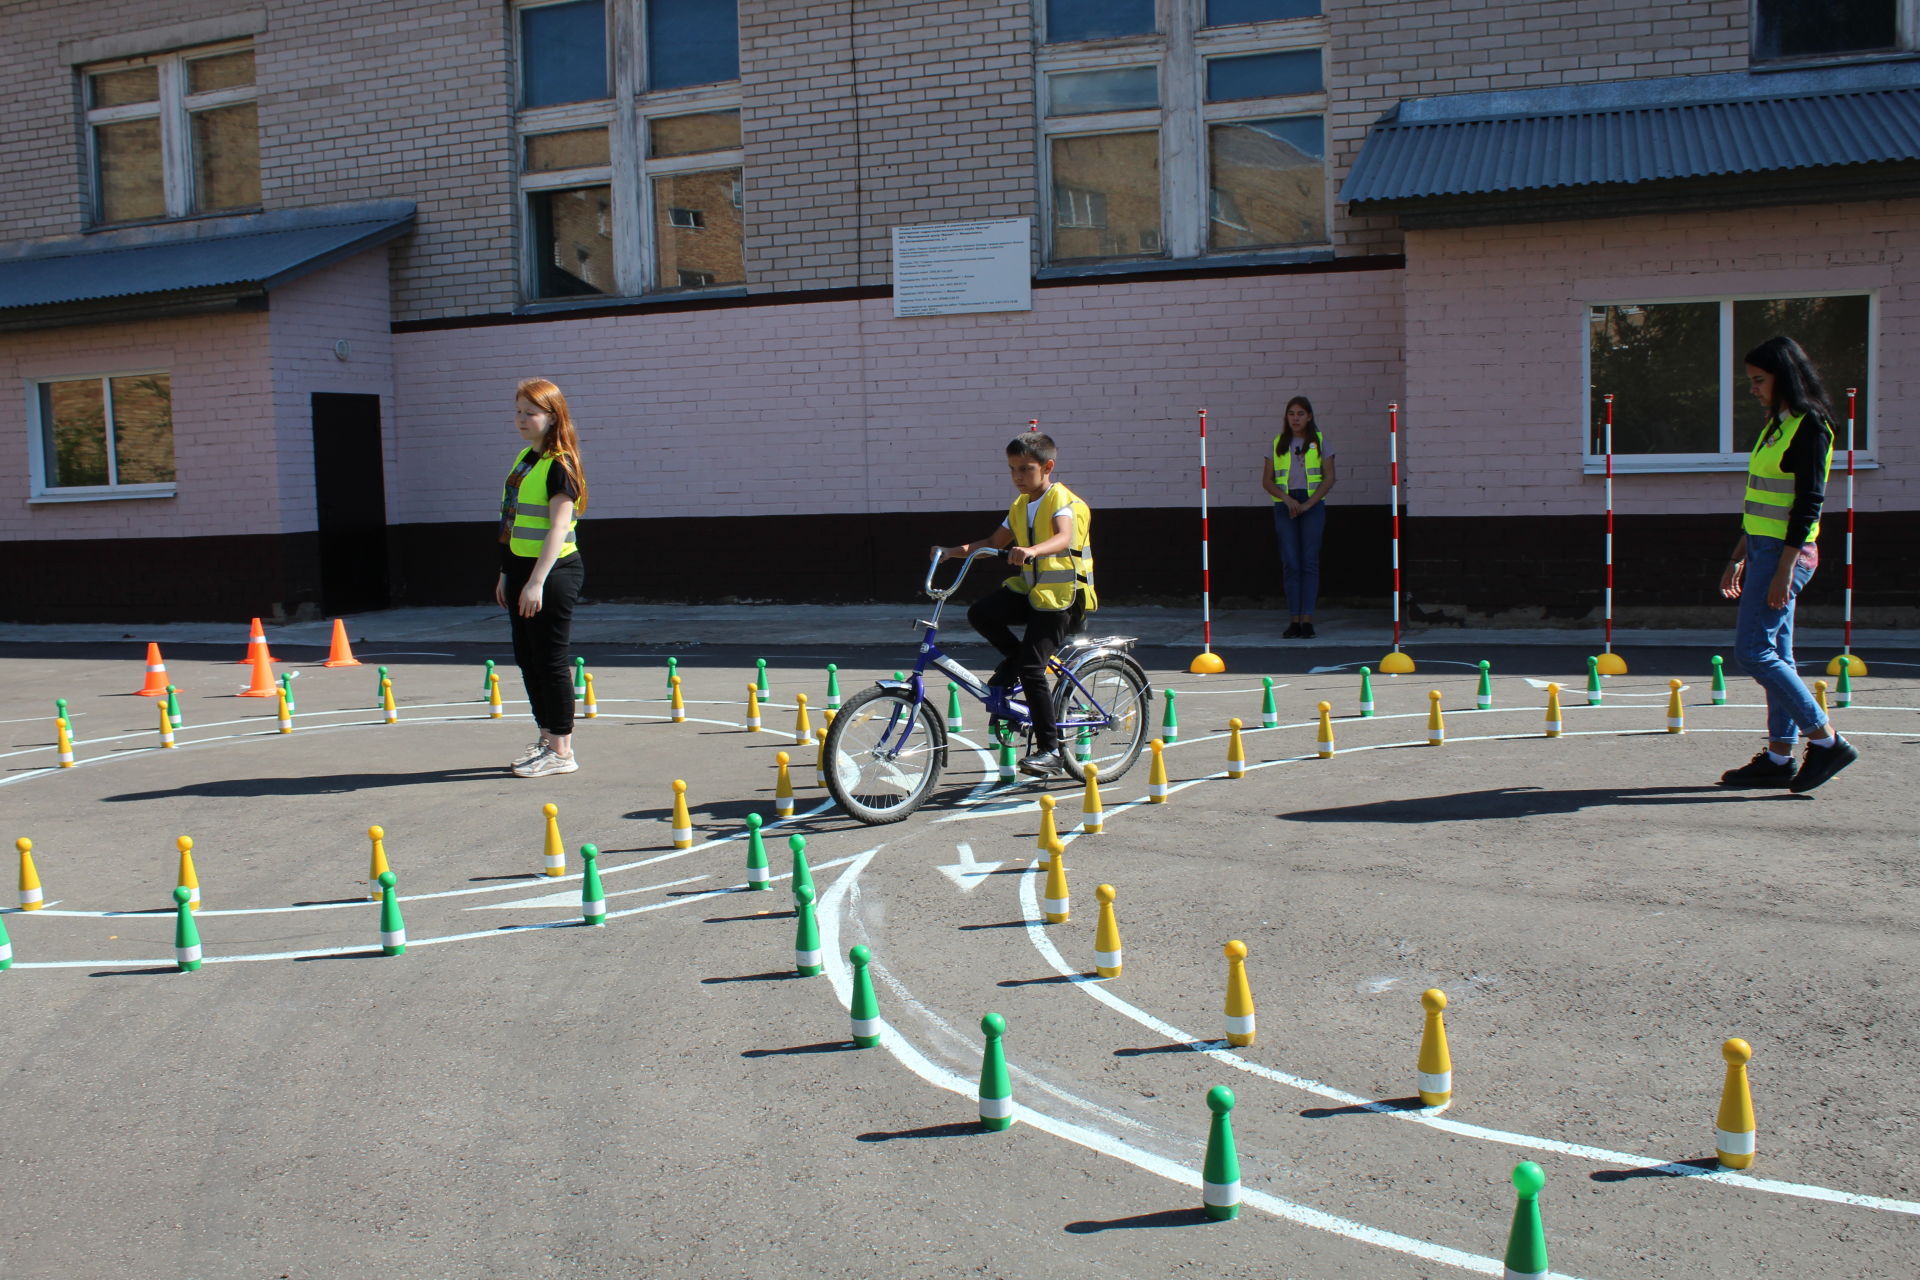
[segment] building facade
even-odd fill
[[[911,595],[927,543],[980,536],[1004,509],[1003,440],[1034,418],[1062,444],[1061,473],[1094,505],[1108,599],[1183,599],[1198,588],[1196,409],[1208,409],[1215,592],[1251,602],[1280,594],[1269,502],[1257,482],[1288,396],[1308,395],[1337,458],[1323,593],[1385,605],[1389,405],[1398,405],[1408,593],[1428,614],[1577,620],[1599,606],[1606,400],[1613,395],[1619,617],[1662,619],[1704,604],[1735,532],[1745,452],[1760,422],[1738,379],[1741,345],[1783,330],[1801,337],[1854,412],[1860,617],[1905,621],[1920,604],[1920,577],[1903,547],[1920,529],[1920,444],[1900,412],[1920,374],[1920,36],[1899,0],[1843,4],[1820,24],[1780,0],[1448,4],[1439,0],[418,0],[150,0],[138,6],[28,0],[10,7],[0,78],[10,128],[0,161],[0,511],[14,620],[224,617],[488,599],[499,486],[513,455],[512,384],[537,373],[564,387],[580,422],[591,496],[582,536],[591,599],[892,599]],[[1030,309],[897,318],[889,241],[896,226],[1029,219]],[[1831,568],[1808,596],[1816,609],[1839,598]],[[1839,520],[1821,540],[1838,566]]]

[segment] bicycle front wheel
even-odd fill
[[[1152,691],[1144,671],[1131,658],[1113,653],[1089,662],[1072,672],[1075,680],[1062,678],[1055,692],[1055,708],[1067,769],[1076,780],[1085,780],[1085,763],[1096,763],[1101,783],[1116,781],[1132,767],[1148,738]]]
[[[921,806],[937,784],[944,763],[945,735],[932,707],[903,691],[875,686],[852,696],[834,718],[825,743],[828,788],[839,805],[862,824],[879,825],[901,821]]]

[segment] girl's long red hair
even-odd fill
[[[528,377],[517,383],[516,397],[526,399],[542,411],[550,415],[552,420],[540,443],[540,452],[566,461],[579,485],[580,493],[577,509],[584,511],[589,496],[575,428],[564,394],[556,384],[546,378]]]

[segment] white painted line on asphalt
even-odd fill
[[[1271,1215],[1367,1244],[1478,1274],[1504,1276],[1504,1262],[1347,1219],[1252,1188],[1244,1188],[1241,1202]],[[1200,1171],[1143,1149],[1107,1132],[1057,1118],[1018,1102],[1015,1113],[1018,1121],[1094,1152],[1115,1158],[1198,1192],[1203,1189]],[[818,914],[827,974],[842,1006],[850,1009],[852,977],[839,945],[841,915],[867,858],[863,854],[823,895]],[[970,1099],[977,1095],[977,1084],[931,1061],[889,1022],[881,1030],[881,1043],[902,1065],[932,1086]]]
[[[466,910],[498,910],[543,907],[561,907],[578,904],[582,898],[578,890],[553,892],[511,902],[483,904],[466,908]],[[603,898],[610,898],[661,889],[676,887],[713,878],[708,873],[662,883],[606,892]]]
[[[1651,1157],[1490,1128],[1439,1116],[1436,1111],[1400,1109],[1249,1060],[1223,1047],[1220,1041],[1202,1041],[1122,999],[1107,988],[1094,982],[1073,982],[1073,986],[1174,1043],[1282,1085],[1346,1105],[1421,1124],[1461,1136],[1643,1170],[1701,1179],[1779,1195],[1920,1216],[1920,1203],[1756,1177],[1725,1170],[1708,1171]],[[1081,974],[1067,964],[1042,924],[1036,887],[1039,864],[1035,860],[1020,877],[1020,903],[1029,939],[1057,974],[1071,977]],[[1106,810],[1109,821],[1140,801]],[[1062,832],[1062,843],[1070,846],[1080,832]]]

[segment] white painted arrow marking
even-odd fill
[[[956,847],[960,860],[957,864],[941,865],[937,869],[952,879],[962,891],[970,891],[1001,866],[1000,861],[981,863],[975,859],[971,845],[965,842],[958,842]]]

